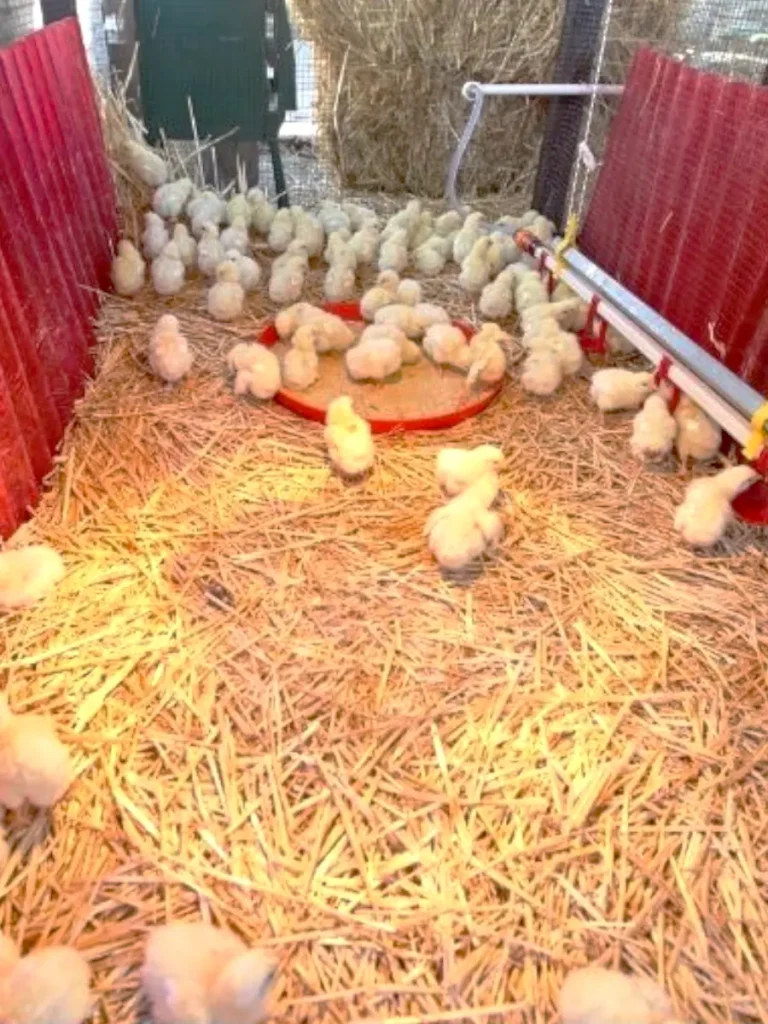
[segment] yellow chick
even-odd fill
[[[215,277],[218,266],[225,260],[225,253],[220,241],[218,228],[214,223],[205,223],[197,249],[197,265],[200,273],[207,277]]]
[[[178,319],[173,315],[168,314],[160,317],[154,328],[150,339],[148,357],[149,364],[154,374],[168,383],[175,384],[188,374],[194,362],[194,357],[189,347],[186,337],[181,333]]]
[[[0,805],[16,810],[26,801],[36,807],[50,807],[60,800],[75,777],[67,748],[58,740],[53,720],[48,715],[26,714],[17,715],[11,712],[6,694],[0,694]]]
[[[354,412],[352,400],[347,396],[340,396],[329,404],[326,415],[326,423],[324,436],[332,466],[340,474],[347,477],[357,477],[369,471],[374,464],[375,450],[370,424]]]
[[[425,351],[437,365],[448,365],[460,369],[468,369],[472,361],[472,355],[464,333],[458,328],[450,324],[439,323],[431,325],[426,331],[423,344]]]
[[[183,287],[185,279],[185,269],[178,246],[175,242],[169,242],[158,257],[152,262],[151,274],[154,287],[157,294],[165,297],[177,294]]]
[[[326,274],[324,284],[324,294],[327,302],[342,302],[354,298],[356,287],[355,269],[343,260],[331,264]]]
[[[7,548],[0,553],[0,610],[12,610],[27,607],[42,599],[65,577],[65,567],[62,558],[54,549],[46,545],[31,545],[21,548]]]
[[[272,251],[280,253],[284,252],[294,237],[294,221],[290,209],[284,208],[277,211],[270,225],[267,244]]]
[[[406,229],[397,229],[382,242],[379,252],[378,267],[379,271],[392,270],[399,274],[407,268],[409,261],[408,236]]]
[[[606,368],[593,374],[590,387],[590,396],[600,410],[605,412],[637,409],[642,406],[652,387],[653,375],[648,372],[637,372],[619,368]]]
[[[181,179],[161,185],[155,192],[153,198],[153,209],[160,217],[174,219],[178,219],[183,213],[193,191],[193,182],[186,177]]]
[[[117,254],[112,263],[111,272],[111,277],[113,285],[117,294],[126,297],[131,297],[137,294],[143,286],[145,281],[145,262],[138,250],[129,240],[121,239],[118,244]]]
[[[392,304],[396,301],[397,290],[400,279],[398,273],[392,270],[385,270],[378,274],[376,285],[365,292],[360,302],[361,314],[366,321],[373,321],[377,312],[381,309]]]
[[[438,454],[436,462],[436,475],[438,483],[449,496],[456,496],[488,472],[495,471],[503,460],[503,452],[499,447],[485,444],[471,450],[456,448],[444,448]]]
[[[275,303],[281,305],[296,303],[303,292],[306,278],[306,264],[300,256],[293,256],[288,262],[276,268],[273,264],[268,291],[270,299]]]
[[[240,276],[238,267],[233,261],[223,261],[216,270],[216,283],[208,290],[207,305],[209,315],[218,321],[227,322],[235,320],[242,314],[245,296],[245,292],[240,282]]]
[[[481,236],[474,244],[469,254],[462,263],[459,278],[460,287],[471,294],[480,293],[490,280],[491,270],[489,256],[492,240],[487,236]]]
[[[397,303],[411,306],[415,306],[421,302],[422,294],[421,286],[418,281],[408,278],[404,278],[399,281],[396,292],[396,299]]]
[[[142,987],[149,1003],[154,1024],[258,1024],[269,1016],[269,1000],[276,971],[276,962],[262,950],[249,948],[231,931],[202,922],[178,922],[154,928],[149,932],[141,974]]]
[[[91,974],[90,967],[81,954],[67,946],[55,946],[36,949],[22,958],[11,940],[2,936],[3,951],[0,955],[0,1018],[8,1024],[79,1024],[92,1013]]]
[[[166,183],[169,176],[168,166],[159,154],[140,142],[130,140],[125,145],[125,151],[130,168],[144,184],[152,188],[156,188]]]
[[[221,232],[220,241],[224,251],[235,250],[239,252],[243,255],[247,254],[249,247],[248,225],[245,217],[241,216],[237,216],[225,230]]]
[[[142,237],[142,246],[144,255],[148,260],[153,260],[160,256],[170,240],[169,234],[163,219],[151,210],[145,214],[145,227]]]
[[[428,539],[429,548],[438,563],[445,569],[452,571],[460,570],[481,556],[487,549],[500,541],[504,531],[503,522],[499,514],[491,510],[491,506],[496,499],[500,484],[495,473],[486,472],[444,506],[432,513],[427,522],[424,532]]]
[[[396,339],[386,334],[365,337],[365,331],[359,342],[346,352],[345,361],[348,373],[353,380],[383,380],[400,370],[402,363],[401,347]]]
[[[196,267],[197,263],[197,244],[194,238],[190,234],[185,224],[179,223],[175,225],[172,239],[178,248],[181,259],[186,269],[192,269]]]
[[[564,375],[560,359],[549,347],[531,351],[524,363],[521,378],[521,384],[524,390],[538,396],[545,397],[555,393],[562,383]]]
[[[724,470],[714,476],[693,480],[688,486],[683,501],[676,511],[674,529],[688,545],[695,547],[710,547],[717,543],[724,535],[734,516],[732,502],[741,493],[750,487],[760,475],[750,465],[737,465]]]
[[[705,461],[711,459],[719,452],[722,441],[721,427],[712,420],[687,395],[682,395],[674,414],[678,429],[676,445],[681,464],[686,468],[689,460]]]
[[[234,391],[236,395],[250,394],[261,400],[270,400],[281,388],[281,370],[279,361],[275,353],[263,345],[256,343],[249,344],[239,343],[228,353],[227,364],[230,372],[235,371]]]
[[[565,980],[560,993],[560,1018],[563,1024],[652,1024],[681,1024],[675,1017],[671,1001],[662,988],[652,979],[594,966],[571,971]]]
[[[319,377],[319,361],[316,350],[317,327],[311,322],[299,328],[292,337],[292,346],[283,358],[282,373],[282,380],[285,387],[294,390],[307,390]]]
[[[659,393],[652,393],[647,398],[642,408],[633,419],[630,448],[637,459],[660,460],[670,453],[677,433],[677,425],[675,419],[670,413],[666,400]]]

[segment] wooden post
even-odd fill
[[[550,219],[562,230],[566,216],[571,172],[577,158],[583,112],[589,97],[560,97],[550,100],[533,195],[533,207]],[[606,0],[567,0],[561,37],[553,77],[554,83],[587,83],[591,81],[598,50]]]

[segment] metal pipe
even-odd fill
[[[530,83],[512,84],[485,84],[472,81],[467,81],[462,88],[462,95],[474,103],[449,165],[446,183],[446,199],[450,206],[463,215],[466,211],[456,195],[456,184],[460,167],[472,137],[481,117],[485,95],[497,96],[504,95],[527,96],[535,95],[554,96],[595,95],[620,95],[625,87],[616,85],[570,84],[551,83],[541,84]]]
[[[656,366],[667,355],[673,362],[668,378],[703,408],[737,443],[744,444],[752,434],[751,421],[754,414],[764,403],[763,397],[731,371],[577,250],[567,250],[563,256],[565,267],[558,277],[587,302],[596,295],[600,301],[598,315],[622,334]],[[531,254],[539,257],[543,254],[545,264],[553,270],[556,262],[551,250],[535,239]]]
[[[462,94],[466,100],[474,100],[478,93],[487,96],[552,96],[556,97],[569,96],[622,95],[625,86],[617,85],[582,83],[565,84],[561,83],[492,83],[486,84],[468,80],[462,88]]]

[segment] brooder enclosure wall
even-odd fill
[[[2,433],[0,459],[0,532],[7,537],[25,517],[38,492],[91,369],[92,319],[98,309],[98,290],[108,286],[111,245],[116,223],[113,193],[89,71],[77,23],[72,19],[58,23],[0,52],[0,262],[0,393]]]

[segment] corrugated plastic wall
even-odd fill
[[[636,56],[618,114],[613,122],[605,157],[579,243],[584,253],[764,395],[768,390],[768,246],[765,241],[765,226],[768,221],[768,89],[702,72],[646,49]]]
[[[98,309],[98,290],[108,288],[111,251],[117,228],[115,201],[88,65],[76,19],[68,19],[30,36],[0,53],[0,414],[0,532],[6,537],[22,522],[39,495],[40,486],[92,367],[93,319]]]

